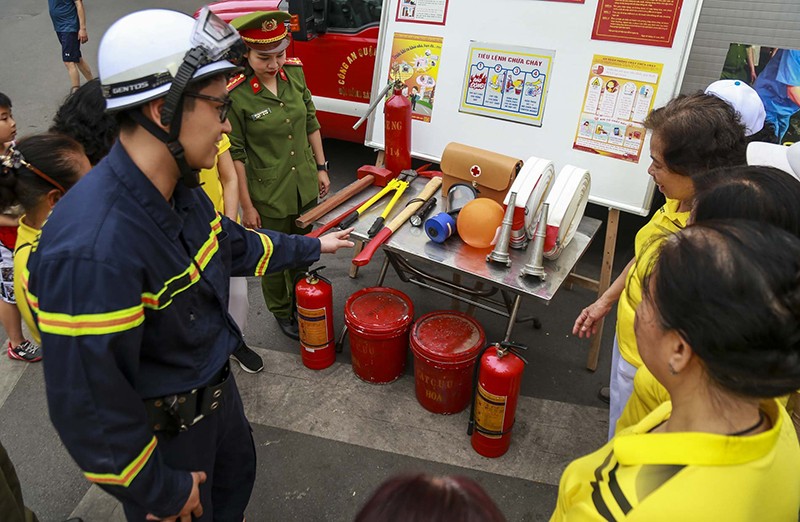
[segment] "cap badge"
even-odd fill
[[[267,20],[262,23],[262,30],[266,32],[270,32],[275,30],[277,27],[277,21],[273,19],[269,19],[271,20]]]

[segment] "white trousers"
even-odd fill
[[[633,381],[637,368],[629,363],[621,356],[616,335],[615,334],[613,345],[610,381],[609,427],[608,434],[608,439],[613,438],[616,429],[616,425],[633,391]]]
[[[231,277],[230,281],[229,312],[240,329],[244,334],[249,310],[248,291],[247,279],[244,277]]]

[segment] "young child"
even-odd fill
[[[42,360],[40,346],[24,338],[21,323],[21,316],[16,304],[14,292],[14,280],[13,253],[16,242],[19,216],[11,209],[4,209],[0,217],[0,321],[8,337],[7,354],[11,359],[29,362],[37,362]],[[16,124],[13,118],[11,101],[7,95],[0,93],[0,141],[3,153],[12,144],[16,136]]]

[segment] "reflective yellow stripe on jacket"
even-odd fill
[[[264,249],[264,253],[259,261],[256,266],[255,276],[262,276],[265,274],[272,254],[273,248],[272,242],[268,236],[260,232],[256,232],[260,239]]]
[[[129,308],[106,313],[70,315],[62,313],[47,312],[39,310],[38,315],[38,322],[40,330],[50,334],[70,336],[101,335],[120,332],[134,328],[143,323],[144,319],[144,307],[140,304]],[[33,298],[30,302],[39,301],[30,294]]]
[[[104,474],[85,472],[83,473],[89,481],[96,483],[124,487],[128,487],[135,478],[146,463],[156,447],[157,441],[155,435],[150,442],[143,450],[121,473],[117,474],[108,473]]]

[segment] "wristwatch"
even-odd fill
[[[322,164],[317,164],[316,166],[318,171],[329,171],[329,167],[330,163],[329,161],[326,161]]]

